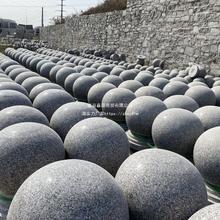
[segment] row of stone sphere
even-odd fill
[[[25,99],[29,96],[33,102],[34,108],[22,106],[8,107],[5,103],[1,108],[0,116],[5,124],[2,128],[2,167],[1,172],[3,180],[0,189],[5,197],[10,197],[16,194],[9,211],[8,219],[36,219],[40,212],[42,219],[128,219],[128,207],[130,212],[130,219],[186,219],[201,208],[207,205],[207,194],[203,178],[195,167],[183,157],[169,151],[155,149],[141,151],[129,157],[129,144],[125,133],[119,125],[112,121],[102,117],[99,111],[91,105],[81,102],[74,102],[73,96],[64,91],[66,78],[78,72],[68,74],[64,71],[57,77],[58,72],[64,69],[67,64],[71,66],[72,62],[64,62],[56,74],[56,84],[48,82],[53,69],[59,65],[54,63],[49,72],[47,69],[48,78],[43,78],[42,70],[48,64],[52,65],[47,59],[59,62],[54,56],[49,57],[27,51],[9,49],[5,53],[34,71],[39,63],[46,60],[38,72],[41,76],[25,74],[21,78],[21,75],[28,70],[13,61],[1,61],[1,67],[5,74],[0,76],[10,81],[3,83],[0,79],[0,86],[5,83],[9,83],[0,93],[5,92],[2,96],[7,100],[8,105],[31,105],[30,99],[25,103],[13,103],[8,97],[16,97],[16,101],[20,100],[17,93]],[[108,93],[110,98],[104,102],[105,106],[99,107],[106,111],[104,115],[118,122],[126,120],[128,127],[134,134],[146,136],[151,135],[152,125],[157,121],[155,133],[161,132],[159,139],[164,143],[159,147],[177,152],[184,155],[193,150],[194,143],[204,131],[203,124],[195,114],[182,107],[167,110],[167,104],[160,99],[146,95],[136,98],[135,93],[126,88],[117,88],[113,87],[105,92],[101,88],[99,93],[103,93],[102,100]],[[64,148],[68,158],[75,159],[52,163],[52,162],[65,159]],[[28,57],[30,64],[22,61],[23,53]],[[168,145],[169,135],[176,137]],[[88,93],[101,82],[89,87]],[[59,59],[63,60],[69,54],[62,54]],[[70,68],[83,68],[82,64]],[[27,90],[16,92],[18,87]],[[50,121],[51,126],[58,134],[48,127]],[[195,106],[199,109],[199,103],[193,102]],[[179,95],[177,100],[187,96]],[[9,77],[15,80],[18,84],[12,82]],[[57,83],[60,78],[64,83]],[[114,180],[109,174],[116,176]],[[86,160],[94,163],[85,162],[81,160]],[[105,68],[111,64],[104,64]],[[32,113],[33,117],[27,118]],[[115,66],[111,71],[119,67]],[[138,74],[139,70],[133,70]],[[110,76],[110,72],[104,72]],[[192,101],[192,97],[186,100]],[[204,149],[210,153],[210,149]],[[20,76],[21,80],[15,79]],[[84,82],[83,87],[88,85]],[[45,54],[48,50],[43,50]],[[126,111],[126,116],[122,115]],[[179,142],[182,146],[178,147]],[[29,175],[31,176],[24,182]],[[52,84],[55,88],[51,88]],[[35,109],[39,109],[41,113]],[[174,122],[178,122],[176,126]]]

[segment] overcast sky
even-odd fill
[[[0,0],[0,17],[14,20],[18,23],[29,24],[34,24],[32,25],[37,26],[41,25],[41,8],[43,5],[44,9],[44,21],[45,25],[51,24],[50,23],[50,19],[53,17],[60,15],[60,11],[59,13],[60,8],[59,3],[60,5],[61,0]],[[103,1],[104,0],[65,0],[64,4],[66,5],[64,9],[65,10],[64,15],[70,15],[74,13],[75,12],[79,12],[82,10],[84,10],[89,7],[94,6]]]

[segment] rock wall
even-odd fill
[[[208,65],[214,69],[219,68],[220,60],[220,0],[128,0],[127,10],[108,13],[85,16],[73,17],[68,19],[65,25],[47,26],[41,30],[41,39],[46,40],[51,43],[51,46],[61,48],[75,48],[114,49],[119,53],[124,53],[128,55],[130,61],[134,61],[137,55],[143,55],[147,57],[147,61],[152,61],[155,57],[166,59],[169,66],[184,66],[191,62],[203,63]]]

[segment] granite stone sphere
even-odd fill
[[[179,108],[187,110],[193,112],[200,108],[199,107],[199,106],[195,100],[187,96],[183,95],[173,95],[164,100],[164,104],[166,105],[168,109],[177,108]]]
[[[110,73],[110,75],[114,75],[119,76],[122,71],[123,73],[124,69],[125,68],[122,68],[116,67],[112,69]]]
[[[144,86],[148,86],[150,82],[154,79],[153,75],[146,71],[142,71],[144,72],[140,72],[135,78],[135,80],[143,84]]]
[[[50,70],[49,77],[52,82],[56,82],[56,76],[57,72],[63,67],[61,65],[57,65],[55,66]]]
[[[100,166],[106,170],[114,176],[120,166],[123,162],[129,155],[130,148],[129,144],[128,139],[125,132],[118,124],[113,121],[106,118],[99,118],[89,118],[81,121],[71,128],[66,137],[64,142],[64,146],[66,151],[69,158],[75,159],[79,159],[89,161],[94,163]]]
[[[50,219],[69,220],[73,219],[80,220],[92,219],[99,220],[111,220],[115,219],[120,220],[129,220],[129,214],[128,205],[121,189],[118,185],[113,177],[101,167],[91,162],[80,160],[65,160],[53,163],[46,166],[37,171],[26,180],[19,189],[14,198],[11,204],[7,219],[12,220],[39,219]],[[36,204],[36,198],[38,202]]]
[[[217,87],[213,87],[212,90],[214,93],[216,97],[216,105],[219,106],[220,106],[220,86],[215,86]]]
[[[73,68],[77,73],[79,73],[84,69],[86,68],[83,66],[77,66]]]
[[[170,78],[170,82],[182,82],[186,84],[188,84],[188,82],[185,78],[179,77],[175,77],[171,79]]]
[[[57,84],[53,83],[42,83],[38,85],[33,88],[30,93],[29,96],[32,101],[42,92],[46,90],[52,89],[56,89],[63,90],[63,88]]]
[[[98,80],[91,76],[82,76],[77,79],[76,80],[73,85],[73,90],[72,90],[74,95],[78,100],[83,101],[87,101],[87,96],[89,91],[91,87],[98,83],[99,83]]]
[[[159,99],[154,97],[146,96],[142,96],[144,97],[139,97],[133,100],[128,106],[125,113],[126,123],[130,131],[134,134],[149,137],[151,137],[151,131],[153,122],[159,113],[160,114],[163,110],[164,112],[167,108],[163,102]]]
[[[201,121],[203,125],[204,129],[204,130],[208,130],[212,128],[220,126],[220,107],[216,106],[205,106],[201,108],[200,108],[193,113],[201,120]]]
[[[208,204],[205,184],[203,179],[198,170],[193,165],[193,164],[183,157],[175,153],[169,151],[158,149],[148,149],[137,152],[126,159],[119,169],[116,175],[116,180],[122,189],[128,202],[130,217],[130,219],[139,220],[155,220],[170,219],[174,220],[187,219],[194,213]]]
[[[122,122],[125,121],[125,113],[126,109],[130,102],[134,100],[136,97],[134,93],[127,89],[121,88],[116,88],[107,92],[104,96],[102,100],[102,109],[104,114],[108,117],[114,120],[119,122],[122,121]]]
[[[177,81],[173,82],[175,81],[168,83],[163,89],[163,90],[165,97],[169,97],[175,95],[184,95],[189,88],[187,84],[184,83],[179,81]]]
[[[135,92],[140,88],[144,86],[143,84],[135,80],[128,80],[123,82],[117,87],[119,88],[123,88],[128,89],[133,92]]]
[[[1,194],[6,197],[12,197],[26,178],[40,168],[46,165],[55,161],[61,160],[65,158],[65,153],[62,141],[58,135],[52,129],[45,125],[39,123],[25,122],[12,125],[0,131],[0,175],[1,179],[0,186]]]
[[[25,67],[22,67],[15,69],[10,72],[8,76],[13,80],[15,80],[15,79],[20,73],[28,71],[28,69],[23,68]]]
[[[123,81],[130,80],[134,80],[137,75],[138,75],[137,72],[136,72],[133,70],[124,70],[124,71],[120,73],[120,77]]]
[[[65,67],[69,67],[74,68],[76,65],[72,63],[68,62],[63,65]]]
[[[158,88],[162,90],[163,90],[163,89],[169,82],[169,80],[162,78],[156,78],[152,80],[149,84],[149,86],[153,86]]]
[[[152,136],[154,143],[157,147],[175,152],[182,155],[191,157],[193,150],[194,145],[199,136],[204,132],[204,129],[202,123],[198,117],[190,111],[184,109],[176,108],[172,108],[174,109],[169,109],[159,114],[154,121],[152,127]]]
[[[102,80],[103,79],[107,76],[108,76],[108,74],[103,72],[96,72],[98,73],[94,73],[92,76],[98,80],[100,83]]]
[[[11,78],[6,78],[0,77],[0,83],[4,82],[8,82],[15,83]]]
[[[87,100],[88,98],[88,103],[89,103],[96,106],[97,109],[101,109],[102,100],[105,94],[112,89],[116,88],[115,86],[109,83],[106,83],[102,82],[97,84],[96,84],[93,86],[91,88],[88,93]]]
[[[206,83],[204,78],[198,77],[200,78],[196,78],[192,81],[195,82],[201,82]]]
[[[205,207],[201,209],[191,216],[188,220],[219,220],[220,218],[220,204],[216,203],[218,204],[213,204]]]
[[[0,130],[4,129],[5,128],[14,124],[25,122],[34,122],[43,124],[49,126],[49,123],[45,115],[38,110],[32,107],[26,106],[20,106],[16,105],[18,106],[13,106],[6,108],[1,111],[0,112],[0,122],[1,120],[0,126]]]
[[[42,66],[46,63],[52,63],[50,61],[46,60],[42,60],[39,62],[38,63],[36,67],[36,72],[39,73],[40,73],[40,70]]]
[[[215,105],[216,103],[216,98],[215,94],[210,88],[203,86],[195,86],[190,88],[186,91],[185,95],[190,97],[194,99],[199,105],[201,107],[209,105]]]
[[[58,71],[56,75],[56,83],[62,86],[64,86],[65,79],[71,74],[76,72],[75,71],[73,68],[69,67],[64,67],[59,70]]]
[[[165,98],[165,96],[162,90],[156,87],[152,86],[144,86],[146,87],[142,87],[138,89],[135,93],[136,97],[147,96],[151,96],[157,98],[161,100],[164,100]]]
[[[206,182],[212,186],[219,187],[220,187],[220,177],[219,175],[220,157],[219,143],[220,139],[219,133],[220,131],[220,127],[215,127],[213,128],[208,130],[201,135],[196,142],[194,148],[193,157],[195,166],[196,166],[202,175]]]
[[[28,93],[25,88],[18,84],[13,82],[0,82],[0,90],[14,90],[19,92],[27,96],[28,96]]]
[[[101,82],[104,82],[112,84],[117,87],[124,81],[118,76],[114,75],[108,75],[110,76],[107,76],[104,78],[103,79]]]
[[[98,67],[97,71],[102,72],[106,72],[104,73],[110,74],[110,72],[111,72],[113,68],[109,65],[100,65],[102,66]]]
[[[160,74],[155,74],[154,78],[164,78],[169,80],[170,79],[169,75],[162,73],[158,73]]]
[[[51,118],[50,123],[51,128],[55,130],[63,140],[64,140],[67,134],[72,127],[80,121],[91,117],[98,117],[100,116],[100,112],[93,106],[89,104],[82,102],[71,102],[73,103],[68,103],[63,105],[55,111]]]
[[[28,97],[23,94],[20,92],[13,90],[1,90],[0,93],[0,110],[1,110],[8,107],[17,105],[21,105],[32,106],[32,104]]]
[[[191,88],[192,87],[199,86],[203,86],[208,87],[205,83],[199,82],[192,82],[187,85]]]
[[[15,78],[15,82],[19,84],[22,84],[24,81],[25,80],[28,78],[35,76],[39,76],[37,73],[29,71],[26,71],[21,73]]]
[[[98,72],[97,69],[93,68],[86,68],[84,69],[83,69],[80,73],[87,76],[91,76],[95,73]]]
[[[80,73],[72,73],[74,74],[70,74],[65,80],[64,85],[65,90],[71,94],[73,94],[73,90],[72,92],[73,85],[78,78],[84,75]]]
[[[213,87],[220,86],[220,80],[216,81],[213,83]]]
[[[38,63],[42,60],[44,60],[42,58],[38,57],[37,57],[33,59],[32,60],[29,65],[29,66],[32,71],[36,71],[36,67]]]
[[[48,63],[43,64],[40,69],[39,74],[43,77],[49,78],[49,74],[51,69],[56,66],[56,64],[52,62],[48,62]]]
[[[2,72],[2,74],[0,71],[0,79],[4,78],[7,79],[11,79],[9,76]]]
[[[8,67],[12,65],[18,65],[19,63],[13,60],[8,60],[4,61],[4,62],[0,64],[1,69],[4,71],[8,68],[6,67]]]
[[[4,72],[5,72],[6,75],[8,75],[12,70],[22,67],[21,65],[11,65],[7,67]]]
[[[49,89],[42,92],[38,95],[36,97],[33,103],[33,106],[45,114],[49,121],[55,111],[60,107],[65,104],[70,102],[74,102],[76,100],[68,93],[60,89]]]

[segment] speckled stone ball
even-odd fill
[[[108,76],[108,74],[103,72],[97,72],[92,75],[92,76],[98,80],[100,83],[102,80],[103,79],[107,76]]]
[[[74,74],[70,74],[65,80],[64,85],[65,90],[71,94],[73,94],[73,85],[78,78],[84,75],[80,73],[72,73]]]
[[[4,72],[7,76],[12,70],[22,67],[21,65],[11,65],[7,67]]]
[[[192,155],[194,145],[199,136],[204,132],[204,128],[200,120],[196,115],[189,111],[184,109],[172,108],[174,109],[169,109],[159,114],[154,121],[152,127],[152,137],[155,145],[160,148],[176,152],[177,153],[189,157]]]
[[[96,84],[93,86],[91,88],[88,93],[87,99],[88,97],[88,103],[92,104],[93,106],[94,104],[97,109],[101,109],[102,100],[105,94],[112,89],[116,88],[115,86],[109,83],[106,83],[103,82]]]
[[[23,83],[23,81],[31,77],[35,76],[39,76],[37,73],[29,71],[27,71],[20,73],[17,77],[16,75],[15,81],[16,83],[21,84]]]
[[[220,107],[216,106],[205,106],[201,108],[200,108],[193,113],[201,120],[201,121],[203,125],[205,131],[206,130],[216,127],[220,126]]]
[[[89,91],[91,87],[98,83],[99,83],[98,80],[91,76],[82,76],[77,79],[76,80],[73,85],[73,93],[76,98],[81,101],[87,101],[87,96]]]
[[[19,92],[27,96],[28,96],[28,93],[25,88],[18,84],[13,82],[0,82],[0,90],[14,90]]]
[[[135,78],[138,74],[136,71],[132,70],[124,70],[124,71],[120,73],[120,77],[123,81],[130,80],[134,80]]]
[[[58,71],[56,75],[56,83],[62,86],[64,86],[65,79],[71,74],[76,72],[75,71],[73,68],[69,67],[64,67],[59,70]]]
[[[125,121],[125,112],[127,107],[130,102],[136,98],[135,94],[129,90],[128,89],[120,88],[116,88],[107,92],[104,96],[102,100],[102,109],[105,116],[110,118],[114,120],[119,122],[121,121]]]
[[[129,207],[130,219],[139,220],[155,220],[170,219],[174,220],[187,219],[194,213],[208,204],[206,188],[202,177],[197,169],[193,165],[193,164],[183,157],[175,153],[169,151],[158,149],[148,149],[137,152],[126,159],[119,169],[116,175],[116,180],[121,187],[127,199]]]
[[[164,104],[166,105],[168,109],[175,108],[179,108],[187,110],[193,112],[200,108],[199,107],[199,106],[195,100],[187,96],[183,95],[173,95],[164,100]]]
[[[155,78],[153,76],[150,72],[145,71],[138,73],[138,74],[135,78],[135,80],[140,82],[141,83],[145,86],[148,86],[150,82]]]
[[[213,87],[212,90],[214,92],[216,99],[216,105],[219,106],[220,106],[220,86],[215,86],[217,87]]]
[[[8,68],[7,67],[11,66],[12,65],[18,65],[19,63],[13,60],[6,60],[0,64],[1,69],[4,71]]]
[[[36,72],[39,73],[40,73],[40,70],[42,66],[46,63],[52,63],[50,61],[46,60],[41,60],[41,61],[37,63],[36,68]]]
[[[114,67],[110,73],[110,75],[114,75],[119,76],[122,71],[124,71],[124,69],[120,67],[115,67],[115,69]]]
[[[48,126],[37,123],[25,122],[12,125],[0,131],[0,175],[1,179],[0,186],[1,193],[6,197],[12,197],[26,178],[40,168],[46,165],[55,161],[65,159],[65,153],[62,141],[58,135],[51,129]]]
[[[208,130],[201,135],[198,139],[195,144],[193,155],[194,163],[195,165],[198,169],[207,183],[213,186],[220,187],[220,178],[219,174],[220,160],[220,151],[219,147],[220,137],[219,135],[220,131],[220,127],[215,127],[213,128]]]
[[[152,80],[149,84],[149,86],[153,86],[158,88],[162,90],[163,90],[163,89],[169,82],[169,80],[162,78],[156,78]]]
[[[215,105],[216,103],[216,98],[215,94],[212,90],[207,87],[203,86],[195,86],[190,88],[186,91],[185,95],[190,97],[194,99],[199,105],[201,107],[209,105]]]
[[[43,77],[49,78],[50,71],[54,66],[55,68],[56,64],[52,62],[48,62],[48,63],[43,64],[40,68],[39,74]]]
[[[128,140],[126,134],[122,128],[118,124],[111,120],[104,118],[96,118],[89,118],[79,122],[69,131],[65,139],[64,145],[66,151],[69,158],[86,160],[94,163],[102,167],[106,170],[114,176],[122,163],[129,155],[130,148]]]
[[[191,88],[192,87],[199,86],[203,86],[208,87],[205,83],[199,82],[192,82],[187,85]]]
[[[17,192],[11,204],[8,215],[8,220],[41,219],[57,219],[62,220],[73,219],[77,219],[81,220],[86,219],[93,219],[100,220],[107,219],[128,220],[129,216],[128,205],[121,189],[110,174],[100,167],[93,163],[81,160],[66,160],[50,164],[37,171],[27,179]],[[59,196],[56,196],[56,191]],[[36,197],[38,202],[36,204]]]
[[[42,92],[46,90],[53,89],[59,89],[63,90],[63,89],[60,85],[53,83],[42,83],[38,85],[33,88],[30,93],[29,96],[32,101]]]
[[[26,106],[20,106],[16,105],[18,106],[12,106],[4,109],[0,111],[0,122],[1,120],[0,126],[0,130],[12,125],[15,124],[23,122],[34,122],[44,124],[48,126],[49,126],[49,123],[45,115],[38,110],[32,107]]]
[[[165,96],[162,90],[156,87],[152,86],[144,86],[146,87],[142,87],[138,89],[135,93],[135,94],[137,97],[146,96],[150,96],[163,100],[165,99]]]
[[[72,127],[80,121],[91,117],[98,117],[100,116],[100,112],[93,106],[89,104],[82,102],[74,102],[72,103],[68,103],[63,105],[55,111],[55,112],[51,118],[50,123],[51,128],[52,128],[59,134],[62,139],[63,140],[64,140],[67,134]]]
[[[119,88],[123,88],[128,89],[133,92],[136,92],[139,88],[143,87],[143,84],[135,80],[127,80],[123,82],[117,87]]]
[[[20,92],[13,90],[0,90],[0,110],[1,110],[8,107],[17,105],[21,105],[32,106],[32,104],[29,98]]]
[[[61,65],[57,65],[55,66],[50,70],[49,77],[52,82],[56,82],[56,75],[59,70],[64,66]]]
[[[18,68],[11,71],[8,76],[12,79],[14,80],[19,74],[23,72],[28,71],[28,70],[23,67],[19,68]]]
[[[33,106],[39,110],[43,113],[44,113],[46,117],[47,117],[49,121],[55,111],[60,107],[65,104],[70,102],[74,102],[75,100],[70,94],[62,90],[58,89],[50,89],[42,92],[38,95],[36,97],[33,103]]]
[[[84,68],[80,73],[84,75],[91,76],[95,73],[98,72],[97,69],[93,68]]]
[[[175,77],[171,79],[170,78],[170,82],[181,82],[187,84],[188,84],[188,82],[185,78],[179,77]]]
[[[169,83],[163,88],[163,90],[165,97],[169,97],[175,95],[184,95],[187,90],[189,89],[188,85],[182,82],[178,81],[174,81]]]
[[[97,71],[102,72],[106,72],[104,73],[110,74],[110,73],[112,70],[114,68],[109,65],[102,65],[98,67]]]
[[[112,84],[117,87],[124,81],[118,76],[114,75],[110,75],[108,76],[107,76],[104,78],[103,79],[101,82],[111,83]]]
[[[220,218],[220,204],[216,203],[218,204],[213,204],[205,207],[201,209],[194,214],[188,219],[191,220],[219,220]]]
[[[135,99],[129,104],[127,108],[125,113],[126,123],[131,132],[134,134],[142,136],[151,137],[151,131],[153,122],[157,116],[159,114],[168,108],[165,105],[161,100],[154,97],[147,96],[143,96]]]

